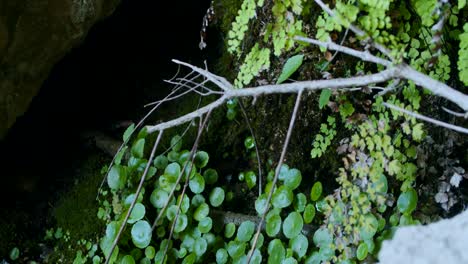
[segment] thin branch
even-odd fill
[[[392,62],[378,57],[373,55],[367,51],[360,51],[343,46],[342,46],[330,41],[328,42],[324,42],[314,39],[304,37],[300,36],[295,36],[294,39],[300,41],[312,44],[319,46],[324,47],[330,50],[334,50],[353,56],[365,61],[371,62],[383,65],[389,68],[392,64]]]
[[[126,214],[123,222],[120,227],[116,237],[113,242],[112,246],[108,255],[106,258],[105,264],[108,264],[111,258],[113,252],[118,243],[124,229],[133,209],[137,201],[147,174],[154,158],[155,153],[160,141],[162,135],[164,131],[160,131],[157,138],[155,142],[148,161],[142,176],[135,194],[135,197],[130,206],[127,213]]]
[[[190,68],[194,71],[204,76],[219,87],[220,88],[224,90],[234,89],[233,88],[233,86],[224,78],[216,75],[208,71],[192,65],[178,60],[173,59],[172,61],[176,63]]]
[[[257,158],[258,170],[259,193],[259,197],[261,195],[262,191],[262,175],[261,162],[260,155],[257,144],[257,140],[253,129],[251,125],[250,121],[248,117],[245,109],[242,102],[240,100],[239,103],[241,109],[244,116],[244,118],[247,124],[253,139]]]
[[[262,214],[262,216],[257,228],[257,230],[250,251],[249,251],[247,264],[249,264],[253,255],[253,253],[256,247],[258,240],[260,234],[265,220],[266,215],[269,210],[272,197],[280,172],[290,139],[295,122],[300,103],[303,90],[300,90],[297,95],[296,101],[292,115],[290,121],[287,133],[283,147],[278,164],[276,168],[275,175],[272,182],[272,186],[273,186],[269,192],[268,197],[266,202],[266,206],[265,210]]]
[[[383,105],[387,107],[404,113],[408,115],[427,122],[443,127],[459,132],[463,133],[468,134],[468,129],[450,124],[419,114],[412,112],[394,105],[390,104],[384,102]]]
[[[160,130],[164,130],[190,121],[218,107],[228,100],[228,99],[242,97],[254,97],[265,94],[297,93],[302,90],[313,91],[327,88],[328,89],[337,89],[355,86],[361,86],[388,81],[397,76],[397,68],[390,68],[379,73],[355,77],[345,78],[339,78],[327,80],[321,80],[305,81],[292,83],[288,83],[276,85],[267,85],[255,87],[239,89],[233,89],[225,91],[224,95],[213,102],[195,111],[175,119],[153,126],[147,126],[148,133],[152,133]]]
[[[466,119],[468,118],[468,113],[464,113],[456,112],[445,107],[442,107],[442,109],[448,113],[453,115],[457,117],[462,117]]]

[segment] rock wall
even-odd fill
[[[441,263],[448,264],[455,264],[468,263],[468,209],[460,214],[450,219],[446,219],[424,226],[411,226],[398,228],[392,240],[382,242],[382,248],[379,253],[380,264],[391,264],[395,263],[404,264],[437,264]]]
[[[112,13],[120,1],[116,0],[0,0],[0,139],[4,137],[9,128],[13,125],[17,117],[22,115],[27,109],[32,99],[38,92],[43,82],[47,77],[52,68],[66,53],[83,40],[91,26],[101,19],[106,17]]]

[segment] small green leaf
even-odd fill
[[[18,248],[16,247],[15,247],[10,251],[9,255],[10,259],[14,261],[18,259],[20,254],[20,252]]]
[[[141,220],[132,225],[131,234],[132,240],[135,246],[142,249],[147,247],[149,244],[151,240],[152,234],[152,230],[150,225],[147,221]]]
[[[128,223],[132,224],[140,220],[144,217],[146,212],[145,207],[144,205],[140,203],[136,203],[132,211],[128,220]]]
[[[319,180],[318,182],[315,182],[311,190],[310,196],[312,201],[317,201],[320,197],[322,193],[323,187],[322,188],[322,184]]]
[[[284,208],[288,206],[292,203],[294,197],[293,196],[293,192],[287,187],[283,185],[283,186],[280,187],[276,189],[272,197],[272,205],[276,208]]]
[[[365,259],[367,256],[368,252],[368,248],[366,243],[360,243],[357,249],[356,253],[357,259],[361,261]]]
[[[135,125],[133,122],[125,131],[123,135],[123,141],[126,142],[127,142],[130,137],[134,131],[135,127]]]
[[[179,176],[181,171],[180,165],[177,163],[174,162],[170,164],[165,168],[164,174],[169,178],[171,182],[175,182]]]
[[[200,237],[198,237],[195,241],[194,247],[194,251],[197,256],[199,257],[203,255],[206,252],[207,248],[207,244],[206,240]]]
[[[308,224],[312,222],[315,216],[316,211],[314,205],[312,204],[307,204],[304,210],[303,217],[305,223]]]
[[[133,156],[137,158],[143,158],[144,154],[144,151],[145,139],[143,138],[139,139],[133,144],[131,151],[132,155]]]
[[[204,177],[197,173],[189,182],[189,187],[192,192],[196,194],[202,193],[205,187],[205,182]]]
[[[412,188],[405,192],[401,193],[397,201],[397,205],[401,213],[412,214],[410,213],[416,209],[416,207],[418,199],[416,191]]]
[[[289,243],[289,247],[291,248],[298,258],[299,259],[300,259],[305,256],[306,253],[308,248],[308,240],[304,235],[300,234],[299,235],[293,238]]]
[[[275,237],[279,232],[281,228],[281,225],[282,221],[280,215],[276,213],[271,212],[267,214],[266,221],[266,225],[265,227],[267,235],[271,237]]]
[[[147,248],[146,246],[145,253],[145,257],[151,260],[152,259],[155,257],[156,252],[154,247],[152,246],[148,246]]]
[[[223,189],[219,187],[215,187],[211,192],[209,198],[210,204],[214,207],[219,207],[223,202],[225,197],[225,193]]]
[[[303,220],[300,214],[296,212],[291,212],[286,218],[283,223],[283,232],[286,237],[290,239],[291,239],[299,235],[302,230],[303,226]]]
[[[256,199],[255,204],[255,208],[258,214],[261,215],[266,211],[267,205],[267,196],[266,194],[262,194]]]
[[[253,137],[250,136],[248,137],[244,140],[244,144],[247,150],[249,150],[253,148],[254,146],[255,148],[255,143]]]
[[[242,242],[246,242],[250,240],[254,232],[255,228],[255,224],[251,221],[246,221],[242,222],[238,229],[237,234],[237,240]]]
[[[168,164],[168,160],[166,156],[164,155],[160,155],[156,157],[154,161],[154,165],[156,168],[161,170],[166,168]]]
[[[193,218],[198,221],[200,221],[204,218],[208,216],[209,212],[209,208],[208,204],[204,203],[202,203],[195,211],[193,215]]]
[[[302,178],[301,172],[299,170],[295,169],[290,169],[287,174],[286,178],[284,180],[284,185],[288,187],[290,190],[294,190],[295,189],[300,185]]]
[[[236,227],[234,223],[229,223],[225,225],[224,236],[227,238],[231,238],[234,234],[236,230]]]
[[[209,160],[209,156],[207,152],[203,151],[199,151],[195,154],[194,163],[197,168],[202,168],[206,166]]]
[[[313,238],[313,241],[316,246],[321,247],[326,247],[332,243],[333,239],[333,238],[328,229],[323,227],[315,231]]]
[[[296,55],[289,58],[283,68],[282,72],[279,77],[277,81],[277,85],[287,80],[302,64],[304,55],[300,54],[301,55]]]
[[[168,192],[158,188],[158,189],[153,190],[153,191],[150,197],[150,201],[152,205],[156,208],[160,209],[164,207],[164,205],[168,202],[169,196]]]
[[[245,173],[245,179],[247,186],[249,190],[253,188],[256,184],[257,177],[253,171],[249,171]]]
[[[285,257],[285,251],[286,251],[280,239],[274,239],[269,243],[268,248],[268,264],[273,264],[282,263]]]
[[[240,258],[241,256],[245,254],[245,250],[246,244],[245,242],[235,241],[230,241],[227,246],[227,250],[230,256],[234,259]]]
[[[302,193],[297,193],[294,200],[293,205],[296,212],[302,213],[305,209],[307,203],[307,199],[306,196]]]
[[[121,264],[135,264],[135,260],[134,260],[133,256],[129,255],[125,255],[122,259],[120,263]]]
[[[177,135],[174,135],[176,136],[172,137],[170,144],[173,151],[178,152],[179,152],[182,147],[182,143],[183,143],[181,136]]]
[[[176,224],[175,224],[174,228],[174,232],[179,233],[185,230],[188,224],[188,219],[187,215],[183,214],[179,214],[177,218]]]
[[[201,233],[206,233],[210,232],[210,231],[212,227],[212,219],[209,217],[205,217],[207,218],[201,219],[203,220],[198,223],[198,229],[199,229]]]
[[[219,264],[223,264],[227,263],[229,255],[228,254],[227,250],[223,248],[221,248],[217,250],[216,255],[216,263]]]
[[[378,220],[376,218],[372,213],[369,213],[365,215],[361,221],[360,234],[361,239],[365,240],[370,239],[372,239],[375,234],[377,231],[379,224]]]
[[[212,169],[206,169],[203,175],[206,183],[211,185],[212,184],[216,183],[218,180],[218,174],[216,170]]]
[[[321,92],[319,100],[319,108],[322,109],[327,105],[330,99],[332,92],[330,89],[322,89]]]
[[[124,187],[125,184],[127,179],[127,174],[125,168],[119,165],[113,165],[107,177],[107,182],[109,186],[112,190],[118,190]]]

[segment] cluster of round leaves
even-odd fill
[[[216,170],[207,167],[209,160],[209,154],[203,151],[198,151],[193,155],[193,164],[190,152],[182,149],[182,139],[179,135],[172,138],[170,151],[165,154],[158,155],[150,165],[144,157],[144,147],[146,133],[140,133],[134,141],[127,164],[123,165],[121,159],[110,168],[107,182],[111,193],[114,216],[109,218],[104,237],[100,241],[99,246],[106,257],[110,254],[110,250],[125,216],[132,202],[136,199],[134,207],[127,222],[129,226],[124,233],[121,240],[111,256],[111,263],[161,263],[163,258],[170,263],[175,259],[183,259],[184,263],[190,263],[199,262],[206,257],[207,250],[212,247],[216,237],[213,232],[214,224],[210,214],[212,208],[220,207],[225,199],[224,189],[214,185],[218,180],[218,174]],[[148,166],[148,174],[142,191],[138,197],[134,196],[135,183],[139,181],[146,166]],[[152,223],[160,212],[163,216],[153,228]],[[173,225],[174,226],[172,240],[166,240]],[[188,184],[184,196],[181,192],[186,180]],[[178,248],[172,247],[179,244]]]

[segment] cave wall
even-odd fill
[[[4,137],[10,127],[14,124],[17,117],[25,113],[32,99],[38,92],[43,82],[47,77],[53,66],[73,47],[82,41],[93,24],[112,13],[120,1],[116,0],[0,0],[0,130],[0,140]]]

